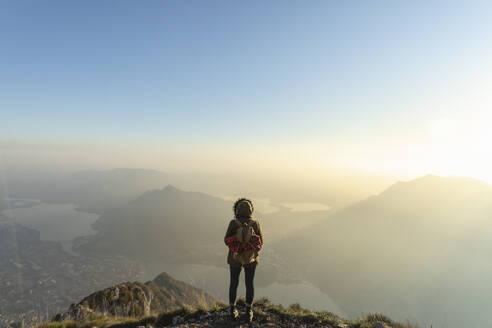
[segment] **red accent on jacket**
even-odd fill
[[[239,252],[246,249],[252,249],[256,251],[259,251],[262,247],[262,245],[261,240],[259,236],[253,233],[248,243],[242,243],[238,241],[237,236],[233,236],[226,238],[226,244],[232,252]]]

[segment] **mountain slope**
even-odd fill
[[[408,182],[399,182],[380,194],[333,213],[322,222],[309,227],[272,246],[309,280],[318,286],[338,303],[346,313],[353,315],[370,312],[385,312],[398,319],[412,319],[424,324],[443,324],[448,327],[461,327],[472,324],[489,326],[492,322],[492,317],[486,309],[487,300],[492,296],[492,290],[483,287],[491,284],[492,268],[488,260],[492,254],[492,243],[490,239],[492,232],[492,188],[487,184],[469,178],[445,178],[434,176],[427,176]]]
[[[228,220],[232,215],[232,203],[202,193],[183,191],[169,185],[163,189],[146,192],[136,200],[102,215],[93,226],[99,233],[85,242],[83,239],[79,240],[76,250],[86,254],[117,254],[140,259],[148,259],[163,258],[167,260],[179,260],[186,256],[193,256],[194,251],[200,253],[205,248],[211,245],[221,244]]]
[[[161,273],[152,281],[147,281],[146,283],[136,282],[125,282],[96,292],[86,297],[77,304],[72,304],[67,311],[59,314],[55,317],[57,321],[70,320],[82,321],[88,316],[97,313],[109,316],[132,316],[134,317],[145,316],[155,313],[173,310],[177,308],[185,306],[197,307],[210,307],[221,302],[217,299],[204,291],[173,278],[166,273]]]
[[[294,304],[287,308],[273,304],[266,299],[260,299],[254,305],[254,319],[251,324],[247,323],[244,316],[235,321],[230,320],[228,306],[222,305],[199,309],[187,307],[180,308],[173,311],[160,313],[144,317],[111,317],[93,314],[80,321],[67,320],[41,323],[37,328],[64,328],[68,327],[79,328],[87,327],[116,328],[137,328],[142,326],[151,327],[178,327],[182,328],[203,327],[214,327],[218,328],[235,327],[277,327],[281,328],[302,327],[308,328],[312,327],[339,328],[415,328],[416,326],[409,324],[403,324],[396,322],[381,314],[371,314],[355,320],[346,320],[328,312],[316,312],[301,308],[298,304]],[[240,312],[244,313],[244,300],[239,300],[238,305]]]

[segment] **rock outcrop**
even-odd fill
[[[270,303],[267,299],[259,299],[254,306],[254,319],[252,323],[247,321],[244,299],[240,299],[237,304],[241,316],[235,320],[231,319],[227,305],[219,305],[206,309],[195,309],[188,307],[184,307],[168,312],[157,313],[150,316],[138,318],[114,318],[108,317],[85,320],[81,322],[69,323],[52,323],[48,326],[41,326],[37,328],[62,328],[68,325],[80,328],[97,325],[105,327],[122,328],[143,328],[162,327],[191,328],[210,327],[219,328],[234,327],[238,328],[243,327],[267,327],[290,328],[296,327],[309,328],[321,327],[332,328],[416,328],[416,326],[408,323],[404,324],[396,322],[381,314],[371,314],[361,318],[352,320],[344,319],[332,313],[311,311],[303,308],[299,304],[294,304],[287,308]]]
[[[135,317],[148,316],[154,313],[172,310],[183,306],[198,307],[209,307],[215,304],[221,303],[218,299],[203,291],[181,281],[175,279],[166,273],[162,273],[153,280],[145,283],[137,282],[127,282],[116,285],[94,293],[88,296],[77,304],[72,304],[67,311],[60,313],[55,316],[56,321],[72,320],[77,321],[82,321],[89,315],[95,313],[110,317],[112,316],[125,317]]]

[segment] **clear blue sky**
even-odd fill
[[[359,138],[369,134],[393,137],[399,134],[411,134],[422,122],[469,112],[468,101],[484,94],[485,90],[473,88],[491,74],[492,2],[488,1],[59,1],[38,1],[0,0],[0,111],[2,119],[0,138],[10,140],[96,142],[102,140],[143,143],[157,141],[198,143],[239,142],[256,144],[317,140],[321,142],[339,138]]]

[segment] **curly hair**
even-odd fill
[[[236,217],[236,213],[237,207],[242,201],[246,201],[250,204],[252,211],[254,211],[254,207],[252,201],[250,199],[244,198],[239,198],[234,202],[233,209],[234,214]]]

